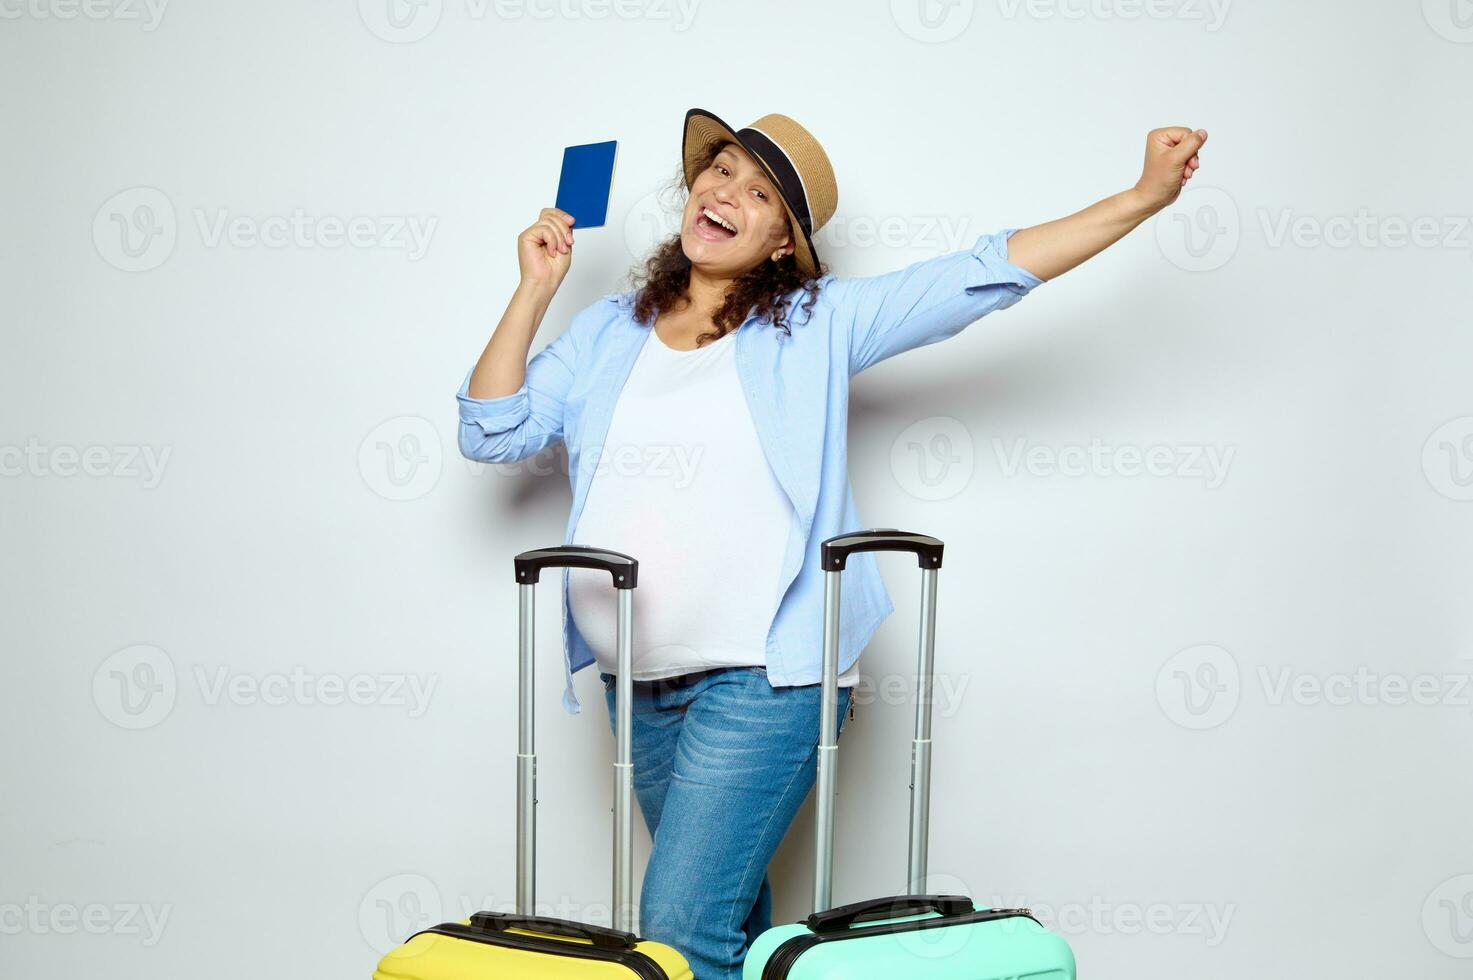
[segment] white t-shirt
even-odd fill
[[[652,680],[732,665],[764,666],[766,637],[776,611],[780,575],[793,509],[763,454],[734,363],[735,332],[690,352],[671,349],[652,330],[619,396],[573,539],[577,544],[625,552],[639,560],[639,585],[634,591],[633,680]],[[569,570],[569,611],[604,673],[616,673],[617,597],[606,572],[575,568]],[[840,675],[840,686],[851,686],[858,681],[858,663]]]

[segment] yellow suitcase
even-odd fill
[[[694,980],[686,959],[671,946],[638,938],[633,888],[632,676],[633,590],[637,584],[638,561],[622,553],[573,544],[524,552],[514,559],[519,591],[519,733],[517,803],[516,913],[479,912],[464,921],[443,923],[417,933],[381,959],[373,980],[630,980]],[[618,596],[618,658],[616,688],[616,748],[614,806],[613,928],[535,915],[535,857],[534,638],[535,588],[543,568],[578,567],[609,571]]]

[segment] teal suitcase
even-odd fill
[[[886,528],[838,535],[821,543],[821,560],[825,575],[825,598],[820,740],[818,748],[816,853],[813,913],[804,921],[770,928],[754,941],[744,962],[742,980],[912,980],[1076,980],[1073,952],[1062,938],[1043,927],[1026,908],[987,908],[962,895],[921,894],[926,878],[930,791],[931,709],[937,578],[944,544],[934,537]],[[901,551],[915,554],[922,572],[920,646],[915,734],[913,742],[907,893],[831,908],[837,734],[838,652],[840,583],[848,556],[865,551]]]

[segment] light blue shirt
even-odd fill
[[[818,554],[823,539],[867,527],[857,513],[846,464],[849,383],[853,376],[890,356],[951,337],[986,314],[1013,305],[1043,280],[1007,260],[1008,229],[980,237],[972,248],[924,260],[888,274],[859,278],[824,276],[810,316],[805,319],[801,292],[789,297],[790,334],[750,316],[734,337],[736,367],[764,454],[793,507],[774,614],[766,639],[766,675],[774,687],[821,682],[824,585]],[[620,392],[651,330],[633,319],[633,291],[607,296],[575,314],[566,330],[528,361],[523,387],[514,393],[484,400],[468,397],[469,371],[459,391],[459,449],[469,459],[495,463],[518,461],[560,440],[567,446],[573,499],[564,544],[572,540]],[[849,558],[840,598],[839,672],[847,671],[893,608],[872,552]],[[562,701],[569,714],[581,712],[571,675],[596,661],[568,609],[568,571],[563,569],[565,689]],[[906,526],[905,515],[886,515],[885,526]],[[743,570],[732,568],[732,582],[740,583]]]

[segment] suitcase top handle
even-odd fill
[[[964,915],[975,911],[974,903],[964,895],[901,895],[858,902],[811,914],[805,922],[813,932],[845,931],[857,922],[893,918],[928,912],[936,912],[944,916]]]
[[[919,568],[940,568],[942,564],[943,543],[939,539],[926,535],[889,528],[876,528],[832,537],[821,544],[822,568],[826,571],[841,571],[845,569],[849,555],[862,552],[883,551],[906,551],[917,554]]]
[[[611,948],[634,948],[639,938],[633,933],[564,919],[530,915],[521,915],[487,911],[481,911],[471,916],[471,925],[487,932],[502,932],[508,929],[518,929],[552,935],[590,940],[596,946]]]
[[[516,577],[519,584],[535,584],[539,582],[541,569],[552,567],[574,567],[610,571],[615,589],[631,589],[637,586],[638,561],[629,555],[609,550],[575,545],[564,545],[527,551],[515,556]]]

